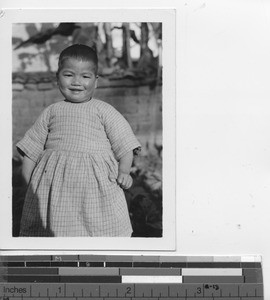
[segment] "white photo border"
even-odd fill
[[[176,10],[172,9],[83,9],[5,9],[0,17],[0,44],[6,46],[1,48],[1,66],[0,70],[2,99],[5,103],[0,111],[0,135],[3,147],[0,148],[0,152],[2,159],[2,165],[0,175],[0,197],[1,201],[0,218],[0,250],[7,250],[131,250],[172,251],[176,250],[176,217],[175,213],[176,203],[176,23]],[[11,166],[12,156],[12,45],[12,24],[18,23],[74,22],[161,22],[163,30],[163,48],[162,52],[163,76],[162,98],[163,118],[163,238],[110,238],[106,237],[94,238],[79,238],[75,237],[61,238],[28,238],[12,237],[12,170]]]

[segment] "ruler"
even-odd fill
[[[142,300],[146,299],[157,300],[192,300],[196,299],[207,300],[263,300],[263,285],[262,266],[260,257],[253,256],[245,257],[218,257],[152,256],[94,255],[60,255],[6,256],[2,255],[0,259],[0,300],[14,299],[18,300],[51,299],[74,299],[83,300],[87,299],[102,300]]]

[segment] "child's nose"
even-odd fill
[[[80,77],[78,76],[73,76],[72,84],[75,85],[80,85],[81,84]]]

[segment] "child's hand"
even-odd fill
[[[129,189],[132,185],[133,181],[132,177],[128,174],[127,173],[119,172],[117,179],[117,183],[121,186],[121,188],[125,189]]]

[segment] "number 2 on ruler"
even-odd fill
[[[131,287],[128,286],[126,289],[126,295],[131,295]]]

